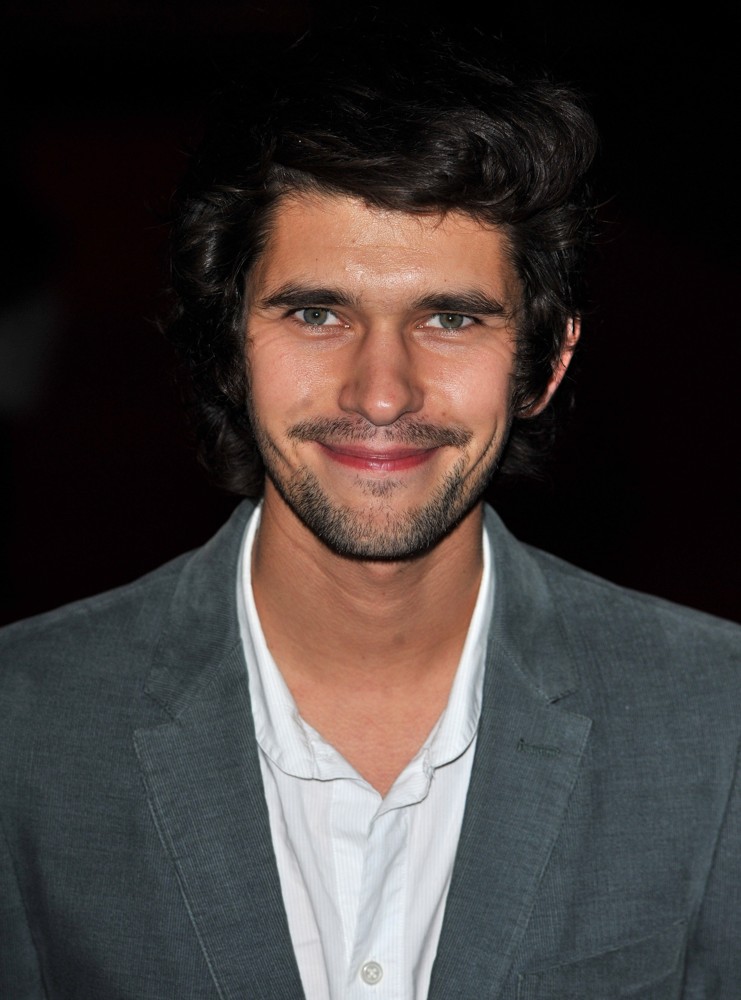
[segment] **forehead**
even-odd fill
[[[317,286],[339,285],[356,295],[384,293],[389,297],[405,290],[441,292],[449,290],[479,289],[513,306],[518,296],[519,286],[509,255],[506,234],[497,227],[485,225],[463,212],[422,214],[379,208],[348,196],[304,193],[284,197],[276,209],[264,251],[254,266],[250,285],[263,294],[288,281]]]

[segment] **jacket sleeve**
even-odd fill
[[[47,996],[40,972],[38,958],[29,927],[23,902],[19,890],[14,868],[3,831],[0,826],[0,997],[16,1000],[44,1000]]]
[[[737,1000],[741,995],[741,779],[740,770],[741,756],[737,755],[734,779],[716,846],[703,900],[697,923],[688,944],[683,1000]]]

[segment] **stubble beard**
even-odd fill
[[[393,502],[405,488],[403,480],[392,478],[380,480],[358,476],[358,489],[368,500],[367,508],[350,507],[333,501],[314,472],[304,466],[287,475],[280,472],[285,462],[279,449],[253,415],[252,426],[268,479],[287,505],[305,526],[332,551],[343,557],[371,561],[399,561],[417,557],[428,551],[446,536],[478,502],[496,470],[503,441],[492,442],[471,471],[469,467],[469,453],[466,446],[473,435],[459,428],[439,428],[412,422],[393,428],[385,428],[381,440],[428,447],[450,446],[460,448],[460,456],[424,504],[406,511],[399,511]],[[291,440],[333,442],[378,439],[378,429],[341,418],[335,421],[321,420],[304,422],[289,429],[288,436]]]

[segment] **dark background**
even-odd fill
[[[3,261],[0,306],[0,621],[9,621],[124,582],[206,539],[236,502],[211,488],[194,460],[173,380],[174,361],[155,324],[164,304],[167,201],[198,129],[202,97],[247,61],[279,59],[279,47],[305,27],[343,11],[342,5],[275,2],[268,4],[86,0],[53,3],[5,3],[1,21]],[[475,21],[587,93],[604,139],[597,177],[604,200],[601,248],[592,270],[594,309],[586,321],[578,382],[578,408],[550,482],[502,500],[503,516],[519,535],[611,579],[741,621],[741,543],[739,539],[739,264],[737,15],[730,6],[672,20],[644,8],[639,19],[617,4],[508,6]],[[433,7],[401,4],[408,16],[446,21]]]

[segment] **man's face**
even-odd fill
[[[514,315],[520,290],[502,233],[462,214],[420,215],[378,209],[346,196],[303,194],[286,198],[278,208],[270,238],[249,282],[246,351],[254,432],[267,469],[265,504],[278,517],[296,517],[336,553],[365,559],[404,559],[424,551],[443,537],[478,501],[495,466],[508,432],[515,344]]]

